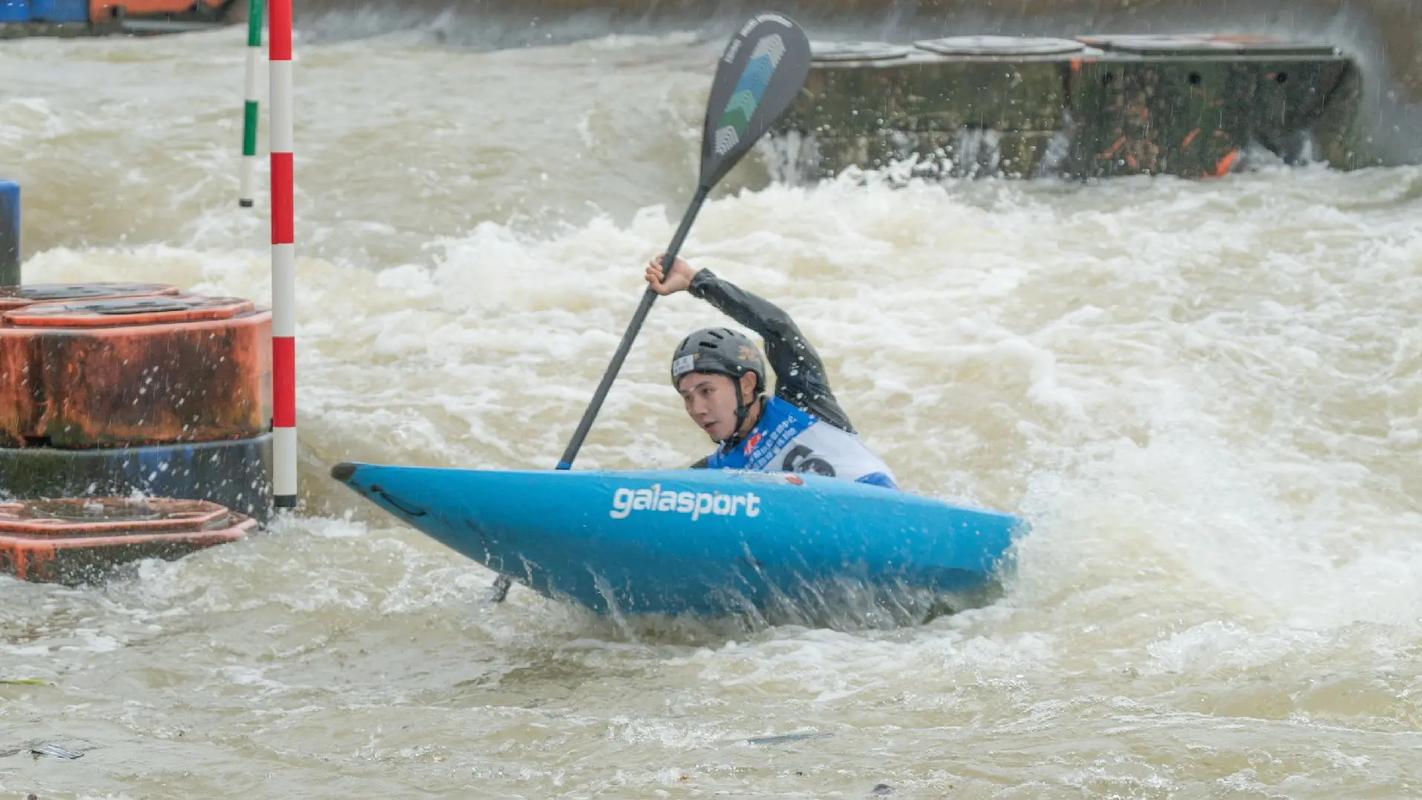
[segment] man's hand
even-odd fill
[[[664,275],[662,263],[665,254],[656,257],[649,262],[646,269],[645,278],[652,291],[659,295],[667,295],[687,289],[698,270],[681,258],[676,258],[670,271],[670,275]]]

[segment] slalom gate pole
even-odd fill
[[[254,205],[254,176],[256,157],[259,101],[258,92],[258,72],[260,64],[262,39],[262,23],[264,0],[249,0],[248,27],[244,89],[243,135],[242,156],[240,168],[240,184],[239,207],[249,208]]]
[[[292,0],[272,0],[269,9],[270,90],[272,281],[273,490],[275,508],[281,509],[295,508],[297,496],[297,450],[295,374],[295,289],[292,52]]]

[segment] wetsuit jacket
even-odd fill
[[[766,356],[777,380],[775,395],[763,401],[760,419],[744,438],[729,440],[695,467],[814,473],[896,488],[894,477],[888,466],[863,444],[830,390],[822,360],[786,312],[773,304],[702,269],[693,279],[688,290],[764,338]]]

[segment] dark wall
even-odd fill
[[[1136,33],[1241,32],[1326,41],[1345,49],[1364,69],[1364,111],[1377,152],[1388,161],[1422,162],[1422,0],[758,0],[378,0],[296,0],[299,25],[330,26],[343,18],[363,20],[373,33],[382,25],[415,26],[438,19],[444,36],[475,46],[499,47],[553,42],[614,32],[644,32],[670,28],[700,27],[718,33],[750,14],[772,8],[795,16],[814,38],[879,39],[893,41],[967,33],[1016,33],[1070,35],[1094,32]]]

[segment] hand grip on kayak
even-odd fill
[[[697,190],[665,252],[664,264],[673,264],[695,218],[712,187],[735,165],[796,98],[809,71],[811,56],[809,42],[803,31],[790,19],[772,12],[755,16],[742,25],[725,48],[713,80],[703,129],[702,156]],[[648,287],[556,469],[569,470],[657,295]]]

